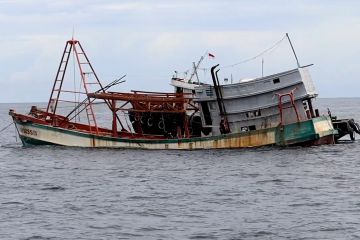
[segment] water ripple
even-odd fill
[[[0,239],[54,239],[59,240],[82,239],[212,239],[226,240],[233,239],[257,240],[270,239],[290,240],[305,239],[317,240],[324,239],[360,239],[360,225],[358,221],[360,214],[359,188],[360,182],[360,142],[332,146],[275,148],[269,147],[246,149],[191,151],[146,151],[69,148],[56,146],[25,148],[15,142],[11,131],[0,142],[0,165],[1,169],[0,186]],[[360,98],[349,103],[360,107]],[[353,111],[355,117],[360,118],[360,111]],[[334,104],[344,104],[343,100],[335,100]],[[4,113],[0,118],[8,118]]]

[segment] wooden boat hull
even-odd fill
[[[279,146],[329,144],[334,143],[334,136],[337,132],[332,125],[331,118],[324,116],[313,118],[313,119],[272,128],[236,133],[226,134],[217,136],[174,139],[157,139],[131,138],[104,136],[89,133],[80,131],[50,126],[29,121],[21,121],[15,117],[13,117],[17,130],[24,145],[48,145],[52,144],[66,146],[97,148],[119,148],[142,149],[165,149],[182,150],[205,149],[216,149],[233,148],[256,147],[274,145]]]

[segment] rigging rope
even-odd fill
[[[15,123],[13,122],[11,122],[11,123],[0,130],[0,134],[1,133],[11,126],[11,125]]]
[[[281,42],[286,38],[286,34],[282,39],[278,41],[272,46],[266,49],[257,55],[251,58],[246,59],[242,61],[238,62],[237,63],[224,66],[221,68],[227,68],[232,67],[248,62],[256,59],[260,57],[273,50],[281,44],[279,43],[283,43]]]
[[[254,60],[276,49],[286,38],[288,36],[284,35],[283,38],[276,42],[275,44],[268,48],[264,50],[255,56],[238,62],[236,63],[223,66],[222,68],[227,68],[234,67],[241,64],[246,63],[250,61]],[[209,68],[202,68],[198,67],[199,70],[203,70],[204,71],[204,75],[206,75],[206,71],[207,72],[211,69]],[[192,69],[188,69],[188,70],[184,72],[186,79],[187,73]],[[207,51],[204,56],[209,52]]]

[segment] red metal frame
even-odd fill
[[[98,89],[103,89],[103,87],[99,80],[97,75],[79,41],[73,39],[68,41],[67,41],[64,49],[53,86],[46,110],[46,114],[51,117],[52,125],[57,125],[56,114],[57,107],[59,102],[73,102],[66,100],[60,99],[61,93],[64,92],[77,94],[76,93],[90,94],[89,85],[94,84],[98,85]],[[85,92],[62,90],[63,83],[69,60],[71,52],[75,54],[78,67],[80,72],[81,78]],[[91,133],[94,127],[96,133],[99,132],[96,119],[91,101],[89,98],[86,104],[85,102],[85,108],[88,121]],[[95,82],[88,82],[86,78],[86,74],[92,74],[95,78]],[[86,65],[88,66],[89,72],[84,72],[84,67]]]
[[[117,111],[128,111],[135,112],[136,116],[140,117],[144,113],[168,113],[183,114],[184,120],[184,129],[185,137],[190,137],[189,124],[189,120],[186,115],[186,111],[191,110],[198,111],[198,108],[192,104],[192,94],[180,93],[149,92],[139,91],[132,91],[132,93],[111,92],[91,93],[87,94],[89,98],[102,99],[106,101],[111,101],[111,105],[110,109],[113,114],[112,130],[114,138],[118,136],[117,131],[117,127],[116,116]],[[116,108],[116,102],[118,101],[125,102],[120,106]],[[129,102],[132,107],[130,108],[124,108]],[[142,135],[142,128],[138,130]]]
[[[111,92],[107,92],[102,85],[79,41],[73,39],[66,42],[66,43],[58,69],[48,103],[46,111],[42,111],[34,108],[31,114],[39,121],[43,121],[44,124],[54,126],[80,130],[101,135],[110,133],[114,137],[131,134],[133,136],[142,136],[148,138],[158,138],[159,136],[152,136],[142,132],[134,133],[129,133],[124,127],[117,113],[119,111],[124,111],[132,112],[141,117],[147,113],[173,114],[177,117],[183,118],[183,133],[185,137],[190,137],[189,124],[189,118],[185,113],[190,110],[195,112],[199,110],[193,103],[193,94],[181,93],[148,92],[142,91],[132,91],[131,93]],[[81,78],[81,80],[84,90],[68,90],[62,89],[71,53],[73,53],[75,57]],[[102,99],[107,104],[113,115],[111,130],[106,130],[98,127],[92,104],[96,99]],[[77,103],[78,105],[75,110],[82,106],[82,109],[77,112],[73,110],[65,117],[57,114],[58,105],[60,102],[73,103]],[[82,94],[87,97],[80,103],[80,100],[70,101],[64,98],[60,93],[67,93]],[[86,109],[88,124],[77,123],[70,120],[82,112]],[[182,132],[180,125],[178,126],[177,134],[180,139]],[[91,81],[86,77],[91,74],[95,77]],[[118,122],[122,128],[120,132],[118,130]],[[126,108],[126,104],[131,104],[131,108]],[[122,104],[117,106],[118,100]]]
[[[280,114],[280,125],[282,126],[284,125],[283,118],[283,109],[287,109],[283,107],[283,101],[282,99],[287,96],[290,97],[290,102],[291,106],[286,108],[294,108],[294,110],[296,114],[297,118],[297,122],[301,121],[300,120],[300,117],[296,106],[295,103],[294,96],[294,92],[296,89],[296,88],[287,93],[279,94],[274,94],[278,96],[279,104],[278,106]]]
[[[133,93],[110,92],[102,93],[89,93],[88,96],[90,98],[102,99],[107,100],[124,101],[132,104],[133,108],[131,109],[119,107],[115,109],[120,110],[130,110],[134,112],[146,112],[179,113],[183,113],[189,110],[198,110],[195,107],[192,109],[187,106],[191,106],[191,102],[192,98],[185,94],[181,93],[155,93],[147,92],[145,93],[137,91]]]

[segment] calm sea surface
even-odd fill
[[[0,239],[186,239],[360,239],[360,142],[305,148],[265,148],[229,150],[178,151],[105,150],[58,147],[23,147],[15,135],[14,125],[0,133]],[[360,122],[360,99],[318,99],[316,103],[323,113],[329,106],[335,116],[356,118]],[[16,108],[19,112],[27,110],[31,104],[0,104],[0,129],[11,123],[7,113],[9,108]]]

